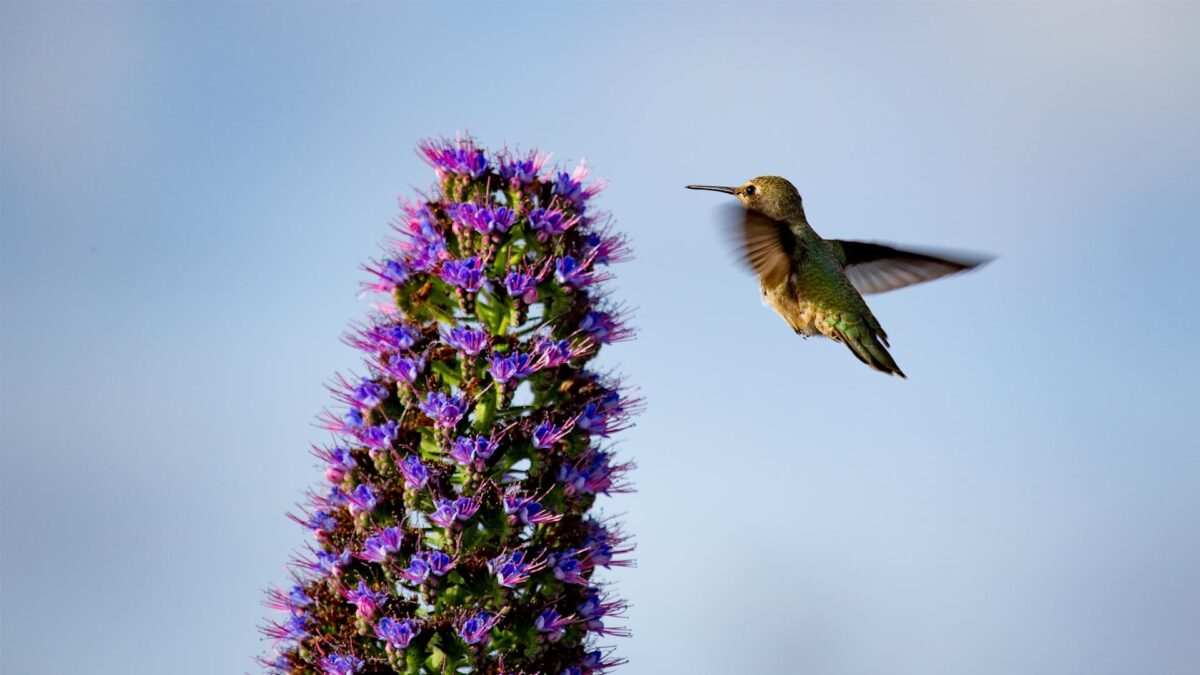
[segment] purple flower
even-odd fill
[[[340,576],[342,571],[351,561],[350,551],[345,549],[340,553],[336,554],[320,550],[315,552],[315,561],[308,566],[320,576],[331,576],[335,577]]]
[[[428,516],[430,521],[444,528],[450,527],[457,520],[458,512],[455,502],[448,499],[438,499],[436,510]]]
[[[485,235],[506,233],[511,228],[515,221],[515,214],[512,209],[505,207],[484,207],[471,203],[463,203],[447,207],[447,213],[454,221],[460,225]]]
[[[361,559],[373,562],[383,562],[387,560],[399,551],[402,539],[402,531],[397,527],[391,527],[381,530],[378,534],[367,537],[364,543],[364,551],[356,556]]]
[[[486,462],[498,448],[498,443],[488,436],[479,436],[474,438],[466,437],[458,437],[448,453],[452,459],[463,466],[473,467],[477,470],[482,470]]]
[[[386,642],[386,648],[389,652],[398,649],[405,649],[419,630],[418,625],[410,619],[400,620],[389,617],[383,617],[375,627],[375,632],[379,639]]]
[[[597,182],[586,187],[582,184],[591,171],[582,160],[577,167],[570,173],[562,172],[558,174],[553,187],[553,192],[578,207],[582,206],[584,202],[602,190],[604,186],[603,182]]]
[[[343,591],[342,595],[350,602],[356,605],[356,614],[360,617],[369,621],[374,615],[379,606],[386,601],[388,597],[386,593],[374,591],[367,586],[364,581],[360,580],[356,589]]]
[[[537,286],[540,280],[532,273],[516,270],[508,272],[505,278],[505,290],[511,298],[519,298],[527,304],[531,304],[537,300]]]
[[[288,514],[288,517],[297,523],[313,531],[315,535],[319,540],[332,530],[336,529],[337,525],[336,520],[332,518],[326,510],[317,509],[312,513],[304,512],[302,517],[292,514]]]
[[[621,665],[627,662],[625,659],[615,658],[609,658],[605,653],[600,650],[595,650],[586,654],[581,664],[583,671],[588,673],[604,671]]]
[[[352,655],[344,655],[335,653],[319,659],[319,665],[324,671],[326,675],[353,675],[357,673],[364,667],[365,663],[363,660]]]
[[[604,235],[597,233],[591,233],[584,239],[585,257],[592,258],[595,264],[606,265],[623,262],[629,259],[629,251],[624,238],[616,235]]]
[[[529,184],[535,181],[549,157],[532,151],[523,158],[516,158],[505,152],[499,156],[499,169],[501,176],[508,180],[521,184]]]
[[[581,288],[594,283],[596,279],[589,270],[586,262],[581,262],[572,256],[566,256],[556,261],[555,270],[555,279],[561,284],[577,288]]]
[[[501,618],[498,615],[494,616],[485,611],[480,611],[474,616],[462,622],[459,629],[459,634],[467,644],[477,644],[486,640],[489,632]]]
[[[368,378],[363,378],[361,382],[353,391],[353,398],[362,408],[373,408],[385,399],[388,395],[388,389],[384,386],[375,382]]]
[[[303,586],[295,585],[286,594],[277,588],[272,588],[268,593],[268,599],[265,604],[269,607],[281,611],[286,611],[297,617],[305,615],[305,609],[314,601],[305,592]]]
[[[429,477],[429,471],[421,462],[419,458],[410,454],[403,459],[398,467],[405,480],[406,486],[412,490],[418,490],[424,487],[428,481]]]
[[[436,576],[444,576],[448,571],[454,567],[455,559],[446,553],[439,551],[430,551],[425,554],[425,559],[428,565],[429,571]]]
[[[352,513],[368,512],[373,511],[377,503],[377,499],[374,493],[367,484],[362,484],[357,486],[354,490],[346,494],[346,498],[350,503],[350,509]]]
[[[383,369],[398,380],[409,384],[413,383],[424,369],[424,359],[419,357],[415,358],[402,356],[394,354],[386,358]]]
[[[625,566],[631,563],[627,560],[617,560],[614,556],[627,554],[632,551],[633,547],[624,545],[627,539],[619,530],[614,530],[593,519],[589,519],[587,523],[589,528],[589,533],[583,544],[584,549],[588,551],[590,561],[593,566]]]
[[[475,497],[459,497],[455,502],[455,508],[457,512],[457,519],[464,522],[468,520],[477,512],[481,505],[479,499]]]
[[[538,571],[544,567],[544,563],[526,563],[524,551],[515,551],[507,556],[501,556],[489,562],[489,567],[501,586],[508,588],[513,588],[528,579],[530,574]]]
[[[580,561],[573,557],[576,552],[568,551],[561,554],[553,554],[547,560],[547,564],[552,565],[552,570],[555,578],[565,583],[578,584],[586,584],[587,580],[580,575],[586,570]]]
[[[609,635],[626,637],[631,634],[627,628],[619,627],[609,628],[604,625],[603,620],[606,616],[621,616],[626,607],[624,603],[602,599],[597,588],[590,588],[588,598],[577,607],[578,614],[585,623],[588,631],[600,635]]]
[[[303,613],[291,617],[282,623],[272,622],[261,630],[264,635],[278,642],[298,642],[309,636],[307,625],[308,615]]]
[[[407,265],[415,272],[427,272],[435,268],[438,262],[446,257],[446,245],[428,205],[404,204],[405,217],[393,225],[405,238],[392,243],[403,255]]]
[[[419,405],[420,410],[433,419],[436,425],[445,428],[451,428],[457,425],[464,415],[466,411],[464,402],[460,397],[448,395],[440,392],[430,392],[427,396],[426,401]]]
[[[486,210],[488,230],[493,233],[506,233],[511,228],[515,221],[515,214],[512,209],[505,207],[494,207]]]
[[[262,666],[277,675],[283,675],[290,674],[293,670],[293,664],[289,654],[276,652],[273,658],[269,659],[260,657],[256,659]]]
[[[360,428],[364,425],[364,420],[361,412],[357,409],[352,408],[344,415],[343,419],[346,430],[352,430]]]
[[[559,521],[563,516],[549,512],[538,502],[531,498],[522,496],[514,490],[509,490],[503,497],[503,506],[505,513],[510,515],[510,522],[520,521],[529,525],[534,525]]]
[[[578,217],[569,217],[563,212],[557,209],[536,208],[529,213],[530,226],[536,231],[538,240],[544,240],[550,237],[559,235],[567,231],[578,222]]]
[[[545,449],[551,448],[572,431],[573,423],[569,422],[560,426],[554,424],[548,421],[538,425],[534,430],[532,435],[534,448]]]
[[[448,174],[458,174],[478,178],[486,174],[490,163],[483,151],[475,146],[471,139],[458,139],[451,141],[444,139],[436,141],[428,139],[419,143],[419,153],[435,170],[440,178]]]
[[[540,365],[532,359],[530,354],[514,353],[506,355],[494,351],[490,359],[489,371],[497,382],[504,383],[514,379],[522,379],[537,371]]]
[[[408,568],[399,571],[398,574],[413,583],[418,584],[422,583],[427,580],[430,572],[430,565],[418,554],[410,558],[410,564]]]
[[[615,432],[625,428],[622,423],[626,418],[627,411],[621,402],[619,393],[615,391],[610,391],[597,402],[588,403],[576,422],[576,426],[590,434],[606,437]]]
[[[406,262],[398,260],[390,259],[382,262],[367,266],[364,269],[377,277],[376,281],[361,282],[366,290],[379,292],[390,293],[405,282],[411,276],[412,270]]]
[[[405,351],[411,348],[419,336],[418,330],[407,324],[395,324],[375,325],[365,329],[359,328],[355,334],[349,335],[344,339],[350,345],[363,351],[374,353],[382,351]]]
[[[330,483],[337,484],[341,483],[345,476],[357,465],[349,450],[339,447],[325,449],[316,450],[315,454],[326,462],[325,477]]]
[[[579,328],[593,339],[602,344],[608,344],[626,339],[632,335],[631,331],[621,325],[613,315],[607,312],[593,311],[587,314],[580,324]]]
[[[484,273],[484,264],[480,258],[473,256],[461,261],[449,260],[443,264],[440,277],[448,283],[469,292],[479,291],[484,285],[487,279]]]
[[[488,334],[481,330],[473,330],[462,326],[458,326],[447,331],[443,329],[443,339],[451,346],[467,355],[476,355],[488,344]]]
[[[541,337],[535,344],[533,352],[538,361],[544,362],[545,367],[557,367],[565,364],[578,355],[577,351],[573,349],[569,340],[557,340]]]
[[[547,639],[551,642],[557,642],[562,636],[565,628],[571,624],[573,617],[563,617],[553,608],[547,608],[535,619],[535,626],[539,633],[547,633]]]
[[[462,203],[446,206],[446,213],[452,220],[462,226],[484,234],[488,233],[486,209],[473,203]]]
[[[398,432],[398,427],[396,422],[390,420],[380,425],[367,428],[361,433],[360,438],[364,444],[374,451],[387,451]]]

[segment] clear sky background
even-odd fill
[[[1200,348],[1200,5],[756,4],[5,4],[0,9],[2,372],[2,670],[6,673],[235,673],[254,669],[262,587],[283,581],[283,562],[306,536],[282,515],[319,476],[307,446],[325,436],[310,423],[330,399],[322,385],[358,358],[337,338],[367,307],[354,294],[401,195],[433,179],[411,149],[418,138],[468,128],[486,145],[540,146],[567,163],[585,155],[611,184],[599,202],[631,237],[637,259],[617,269],[616,295],[635,308],[640,340],[607,350],[603,362],[626,373],[650,404],[621,447],[638,462],[636,493],[607,501],[637,538],[639,567],[610,576],[632,603],[623,673],[803,673],[807,675],[1191,675],[1200,671],[1200,450],[1196,434]],[[756,282],[731,263],[713,216],[722,195],[684,191],[685,183],[736,183],[762,173],[782,173],[800,186],[812,224],[823,235],[953,247],[1000,255],[981,272],[870,298],[910,381],[888,379],[863,367],[841,345],[797,338],[758,301]]]

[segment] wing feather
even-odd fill
[[[786,281],[793,265],[793,255],[796,248],[796,239],[787,224],[732,204],[727,213],[727,220],[735,247],[739,249],[745,262],[762,280],[767,287],[774,287]]]
[[[880,293],[936,279],[948,275],[970,270],[990,261],[990,257],[958,253],[946,254],[939,252],[898,249],[887,245],[871,242],[828,240],[834,245],[840,248],[847,277],[858,291],[863,294]]]

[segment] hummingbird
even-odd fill
[[[745,262],[759,277],[763,302],[781,316],[794,332],[805,337],[821,335],[846,345],[859,360],[884,374],[906,377],[890,354],[887,335],[862,296],[884,292],[976,268],[989,261],[989,257],[901,249],[880,243],[824,239],[813,229],[806,218],[800,194],[791,182],[779,176],[759,176],[737,187],[689,184],[688,189],[722,192],[735,196],[743,206],[732,219],[734,236]]]

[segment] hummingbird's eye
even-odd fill
[[[744,188],[743,192],[747,196],[753,196],[756,192],[756,187],[753,185],[749,185]]]

